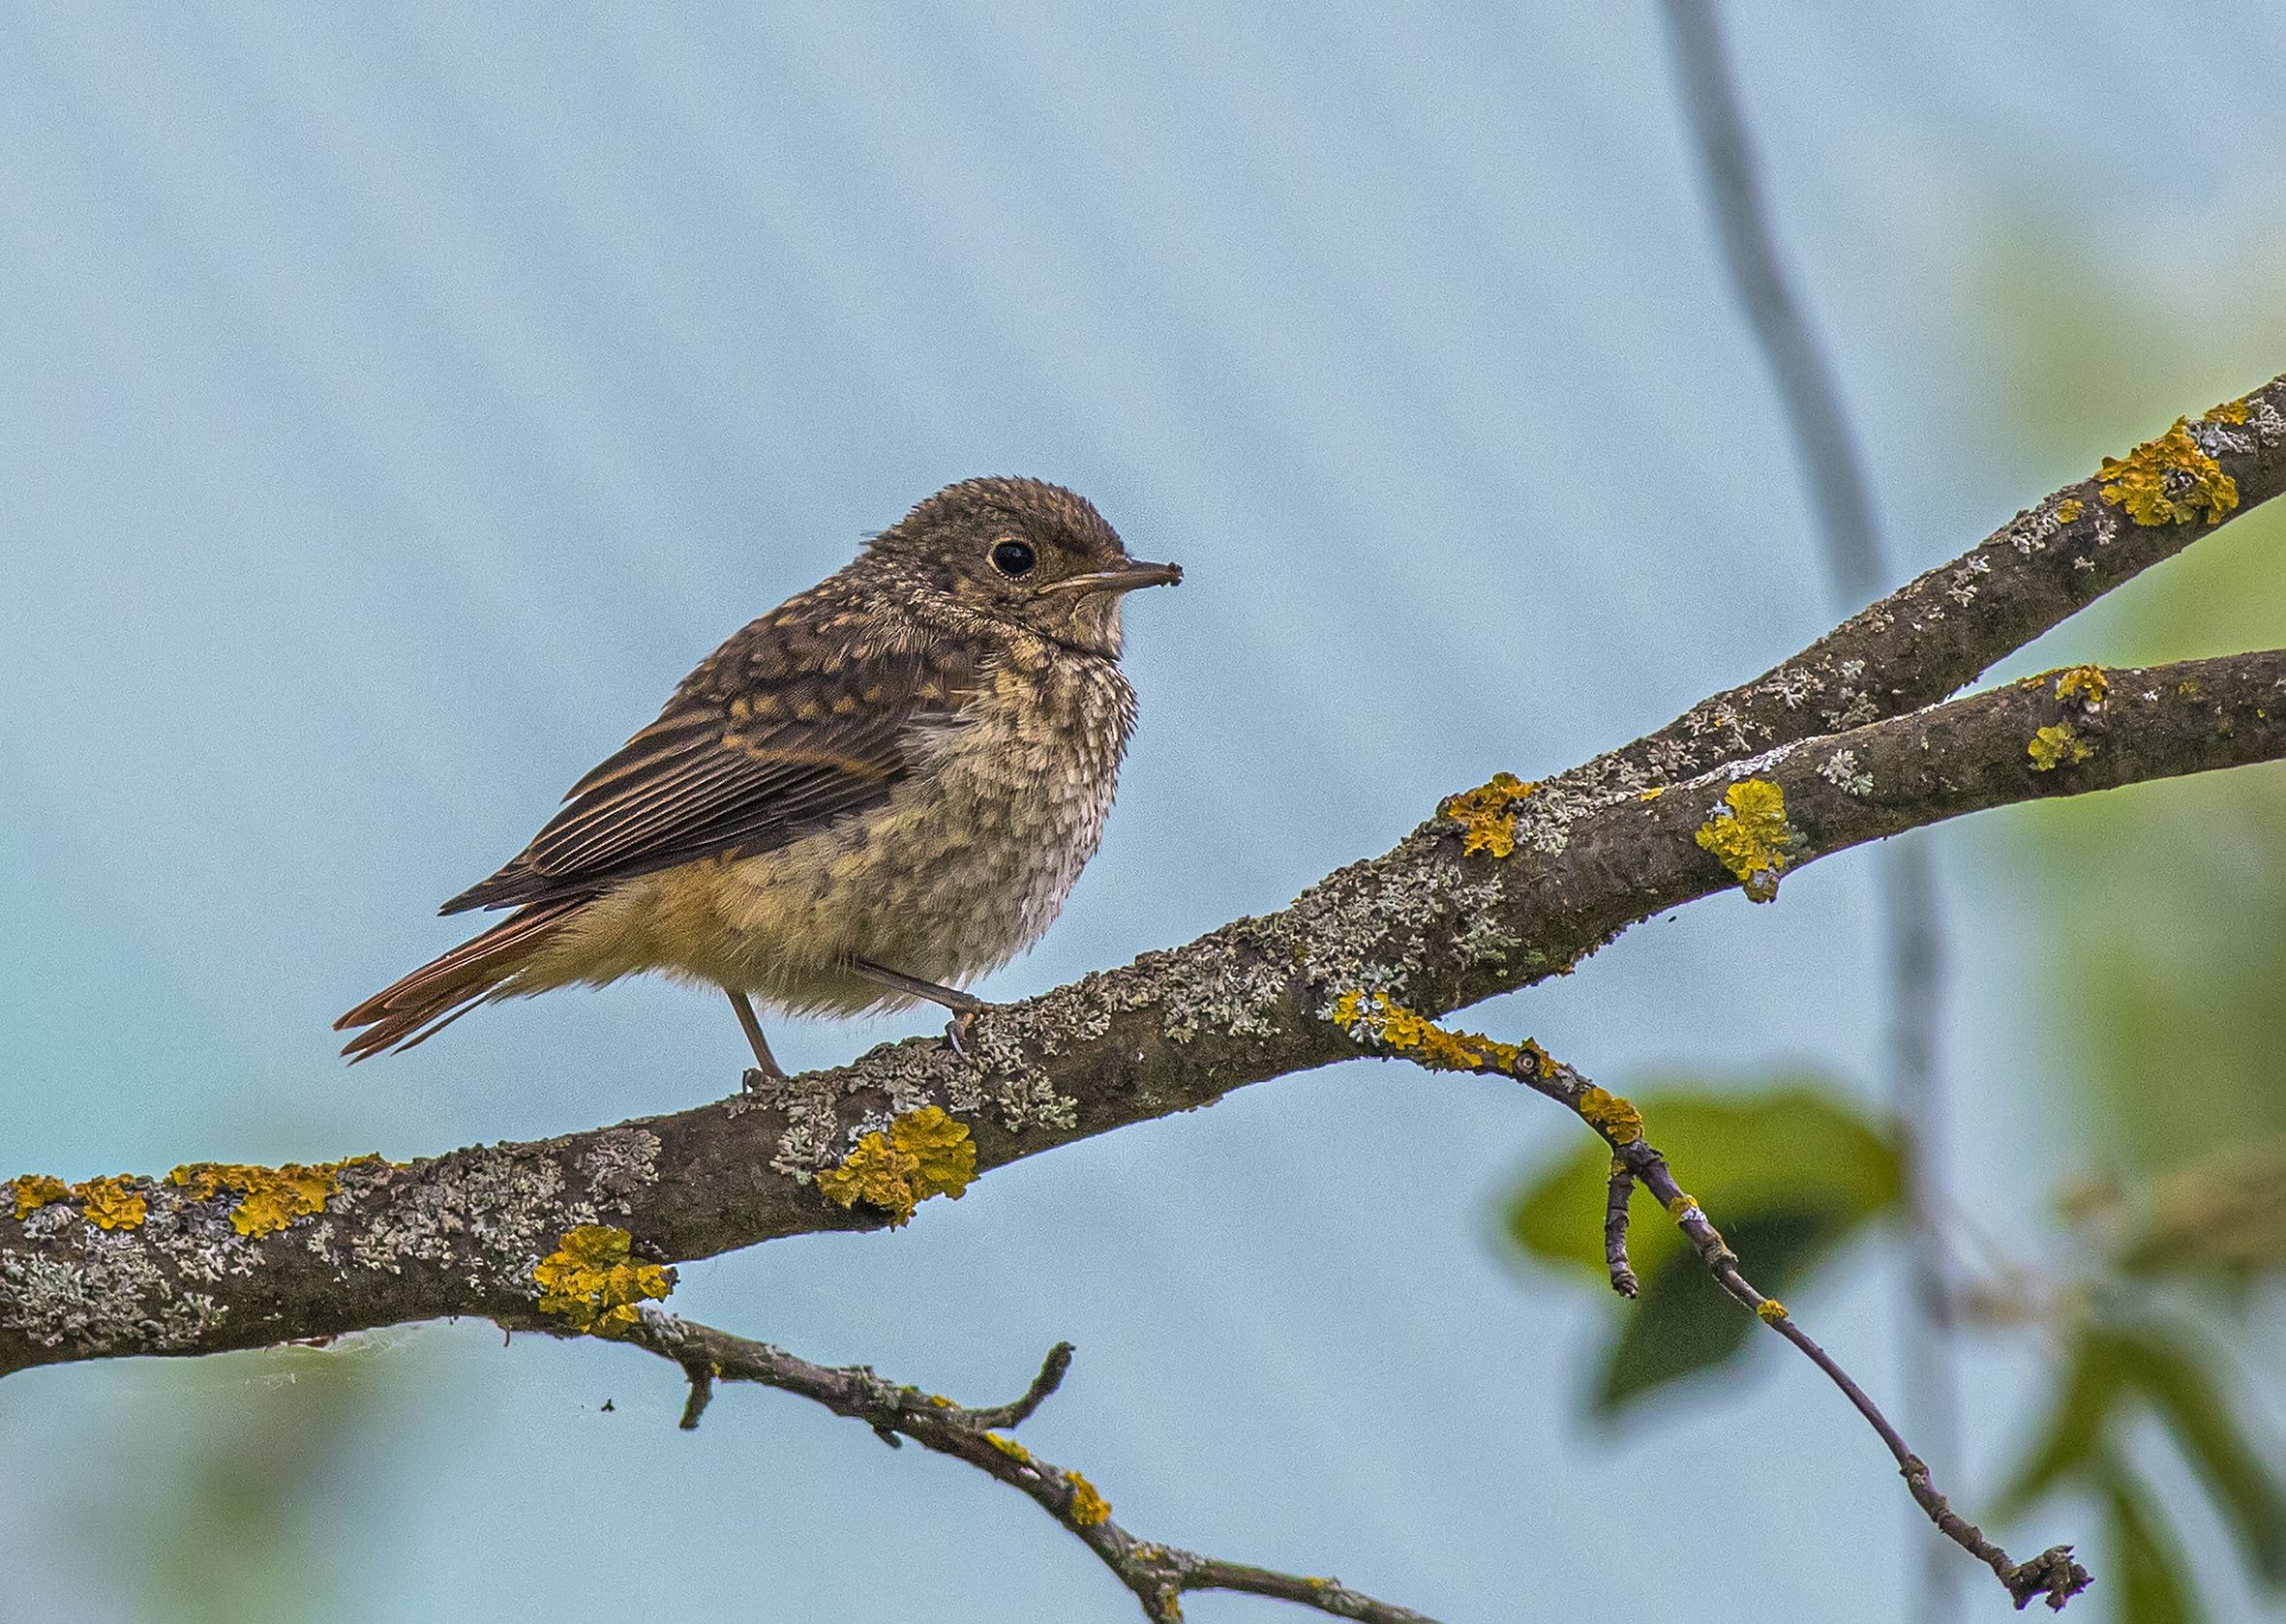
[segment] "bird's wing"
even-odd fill
[[[442,907],[445,914],[590,895],[619,881],[701,858],[762,854],[884,800],[947,729],[963,726],[962,710],[976,691],[976,662],[953,651],[891,649],[845,659],[824,654],[798,630],[765,620],[747,629],[694,673],[657,719],[572,787],[563,808],[513,861]]]

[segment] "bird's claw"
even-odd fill
[[[969,1051],[964,1040],[973,1031],[977,1019],[978,1011],[974,1009],[965,1009],[956,1013],[948,1023],[946,1032],[947,1042],[954,1053],[964,1059],[969,1058]]]
[[[757,1094],[767,1092],[772,1084],[783,1080],[782,1075],[774,1075],[757,1067],[749,1067],[741,1075],[741,1092],[748,1094]]]

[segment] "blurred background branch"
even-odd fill
[[[1894,577],[1880,536],[1868,474],[1834,369],[1783,263],[1757,158],[1713,0],[1661,0],[1676,75],[1731,283],[1769,369],[1809,491],[1836,607],[1846,613],[1881,594]],[[1948,1117],[1941,1072],[1943,941],[1939,883],[1929,836],[1902,838],[1882,848],[1878,867],[1888,1000],[1887,1087],[1903,1178],[1899,1217],[1907,1258],[1899,1323],[1907,1425],[1929,1460],[1951,1471],[1964,1461],[1951,1345],[1945,1165]],[[1911,1616],[1936,1624],[1958,1614],[1955,1570],[1941,1545],[1915,1525],[1909,1585]]]

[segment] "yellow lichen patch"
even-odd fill
[[[959,1199],[976,1176],[976,1145],[968,1128],[937,1106],[925,1106],[895,1119],[891,1128],[891,1142],[901,1151],[914,1155],[919,1163],[916,1193],[921,1199],[941,1193],[949,1199]]]
[[[1766,1323],[1775,1324],[1790,1317],[1787,1308],[1776,1299],[1765,1298],[1757,1305],[1755,1312]]]
[[[68,1199],[72,1192],[71,1187],[61,1179],[46,1175],[26,1175],[12,1180],[7,1187],[14,1195],[15,1217],[20,1221],[42,1207]]]
[[[1790,860],[1790,850],[1800,837],[1787,821],[1783,790],[1767,780],[1750,779],[1730,786],[1723,801],[1697,831],[1694,838],[1738,879],[1750,901],[1768,902],[1776,895],[1779,875]]]
[[[2198,444],[2182,417],[2164,435],[2134,449],[2125,460],[2105,458],[2098,474],[2103,501],[2125,510],[2135,524],[2146,526],[2193,523],[2203,516],[2208,524],[2216,524],[2240,503],[2235,482]]]
[[[638,1320],[641,1301],[668,1297],[673,1281],[663,1267],[632,1260],[630,1232],[614,1226],[578,1225],[564,1234],[557,1249],[539,1261],[532,1274],[539,1290],[539,1310],[590,1334],[608,1338]]]
[[[2243,399],[2237,399],[2211,407],[2205,415],[2206,420],[2233,426],[2243,426],[2250,418],[2250,409]]]
[[[2108,692],[2108,679],[2100,668],[2090,665],[2083,665],[2066,669],[2057,676],[2056,694],[2060,699],[2078,698],[2090,710],[2103,705]]]
[[[1110,1503],[1086,1478],[1076,1471],[1067,1470],[1064,1474],[1071,1489],[1070,1514],[1071,1521],[1082,1527],[1096,1526],[1107,1520],[1111,1512]]]
[[[2084,513],[2084,505],[2078,497],[2066,497],[2058,503],[2055,512],[2055,517],[2060,525],[2069,525],[2077,521]]]
[[[339,1175],[347,1168],[380,1162],[380,1157],[371,1154],[328,1163],[312,1165],[290,1163],[275,1168],[254,1164],[194,1163],[177,1166],[167,1176],[168,1183],[184,1190],[191,1201],[204,1201],[227,1190],[241,1197],[229,1215],[233,1228],[241,1235],[257,1238],[286,1229],[296,1218],[322,1213],[328,1199],[339,1190]]]
[[[1647,802],[1655,800],[1666,793],[1665,786],[1655,786],[1641,792],[1638,797],[1639,801]]]
[[[127,1175],[91,1180],[72,1187],[71,1194],[80,1200],[85,1218],[105,1230],[132,1229],[140,1225],[147,1216],[147,1199],[133,1188],[133,1183]]]
[[[1460,827],[1463,833],[1463,853],[1484,852],[1497,859],[1511,856],[1515,848],[1515,805],[1535,792],[1538,784],[1520,780],[1512,773],[1503,771],[1479,788],[1449,797],[1439,805],[1439,815]]]
[[[1533,1042],[1510,1043],[1473,1033],[1450,1031],[1378,992],[1369,995],[1350,990],[1337,997],[1330,1015],[1334,1022],[1356,1037],[1371,1039],[1431,1070],[1495,1071],[1507,1075],[1545,1075],[1546,1052]]]
[[[1615,1145],[1632,1143],[1643,1137],[1643,1120],[1639,1110],[1626,1098],[1592,1085],[1581,1094],[1576,1108],[1580,1117]]]
[[[1680,1223],[1699,1208],[1696,1197],[1686,1192],[1679,1192],[1676,1196],[1666,1202],[1666,1209],[1671,1218]]]
[[[2067,721],[2039,728],[2028,745],[2028,753],[2036,769],[2043,772],[2083,762],[2092,755],[2092,748],[2084,741]]]
[[[1031,1465],[1033,1458],[1028,1449],[1016,1439],[998,1432],[988,1431],[985,1435],[988,1442],[1004,1455],[1021,1464]]]
[[[932,1104],[895,1118],[887,1133],[877,1130],[866,1133],[837,1166],[817,1174],[820,1190],[845,1209],[860,1201],[889,1213],[892,1227],[910,1221],[919,1201],[940,1194],[958,1200],[976,1175],[976,1147],[968,1127]]]
[[[898,1153],[879,1130],[866,1133],[836,1167],[821,1171],[816,1177],[820,1190],[842,1207],[852,1207],[860,1201],[890,1212],[892,1225],[900,1225],[911,1218],[917,1203],[912,1186],[918,1169],[917,1158]]]

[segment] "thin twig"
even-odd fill
[[[1630,1201],[1636,1181],[1633,1173],[1624,1160],[1615,1157],[1612,1161],[1608,1185],[1605,1228],[1605,1247],[1608,1271],[1612,1288],[1623,1297],[1634,1300],[1639,1293],[1639,1281],[1631,1267],[1627,1248]]]
[[[1731,280],[1780,396],[1810,492],[1838,609],[1846,612],[1880,594],[1891,575],[1875,516],[1869,477],[1833,366],[1784,267],[1754,145],[1710,0],[1663,0],[1676,73]],[[1936,870],[1925,840],[1908,840],[1884,848],[1878,864],[1890,1006],[1887,1080],[1898,1126],[1908,1253],[1901,1342],[1910,1421],[1942,1460],[1960,1459],[1958,1403],[1949,1335],[1950,1262],[1943,1235],[1945,1099],[1935,1041],[1940,1027],[1942,936]],[[1959,1600],[1950,1566],[1925,1544],[1916,1575],[1915,1617],[1936,1621],[1957,1614]]]
[[[1745,1278],[1739,1259],[1696,1199],[1678,1182],[1666,1158],[1646,1140],[1642,1117],[1631,1102],[1601,1088],[1529,1040],[1515,1044],[1436,1026],[1384,997],[1352,1006],[1347,1022],[1351,1035],[1374,1051],[1408,1059],[1428,1068],[1513,1078],[1571,1110],[1605,1140],[1619,1166],[1660,1202],[1722,1288],[1813,1361],[1872,1427],[1898,1464],[1913,1500],[1939,1531],[1991,1568],[2020,1609],[2036,1596],[2058,1610],[2090,1582],[2088,1573],[2071,1560],[2071,1547],[2059,1545],[2022,1565],[1955,1513],[1933,1483],[1929,1469],[1865,1391],[1831,1355],[1797,1325],[1783,1305],[1763,1295]],[[1611,1254],[1614,1226],[1624,1235],[1624,1216],[1613,1221],[1612,1208],[1625,1212],[1615,1173],[1607,1204],[1607,1255]]]
[[[684,1361],[682,1366],[688,1384],[688,1392],[685,1406],[678,1423],[679,1430],[695,1430],[713,1397],[715,1372],[711,1365],[702,1359]]]
[[[1427,1615],[1367,1596],[1337,1581],[1234,1563],[1136,1538],[1110,1518],[1110,1503],[1079,1473],[1042,1459],[1006,1433],[1031,1416],[1058,1388],[1071,1363],[1072,1346],[1058,1342],[1022,1397],[1007,1404],[974,1409],[887,1379],[865,1367],[829,1367],[647,1307],[638,1321],[617,1337],[679,1365],[692,1385],[682,1426],[694,1426],[716,1381],[755,1382],[810,1399],[840,1415],[862,1422],[891,1444],[908,1437],[934,1452],[960,1459],[1026,1494],[1098,1557],[1134,1596],[1153,1624],[1174,1624],[1182,1618],[1180,1597],[1188,1591],[1228,1590],[1284,1600],[1361,1624],[1435,1624]]]

